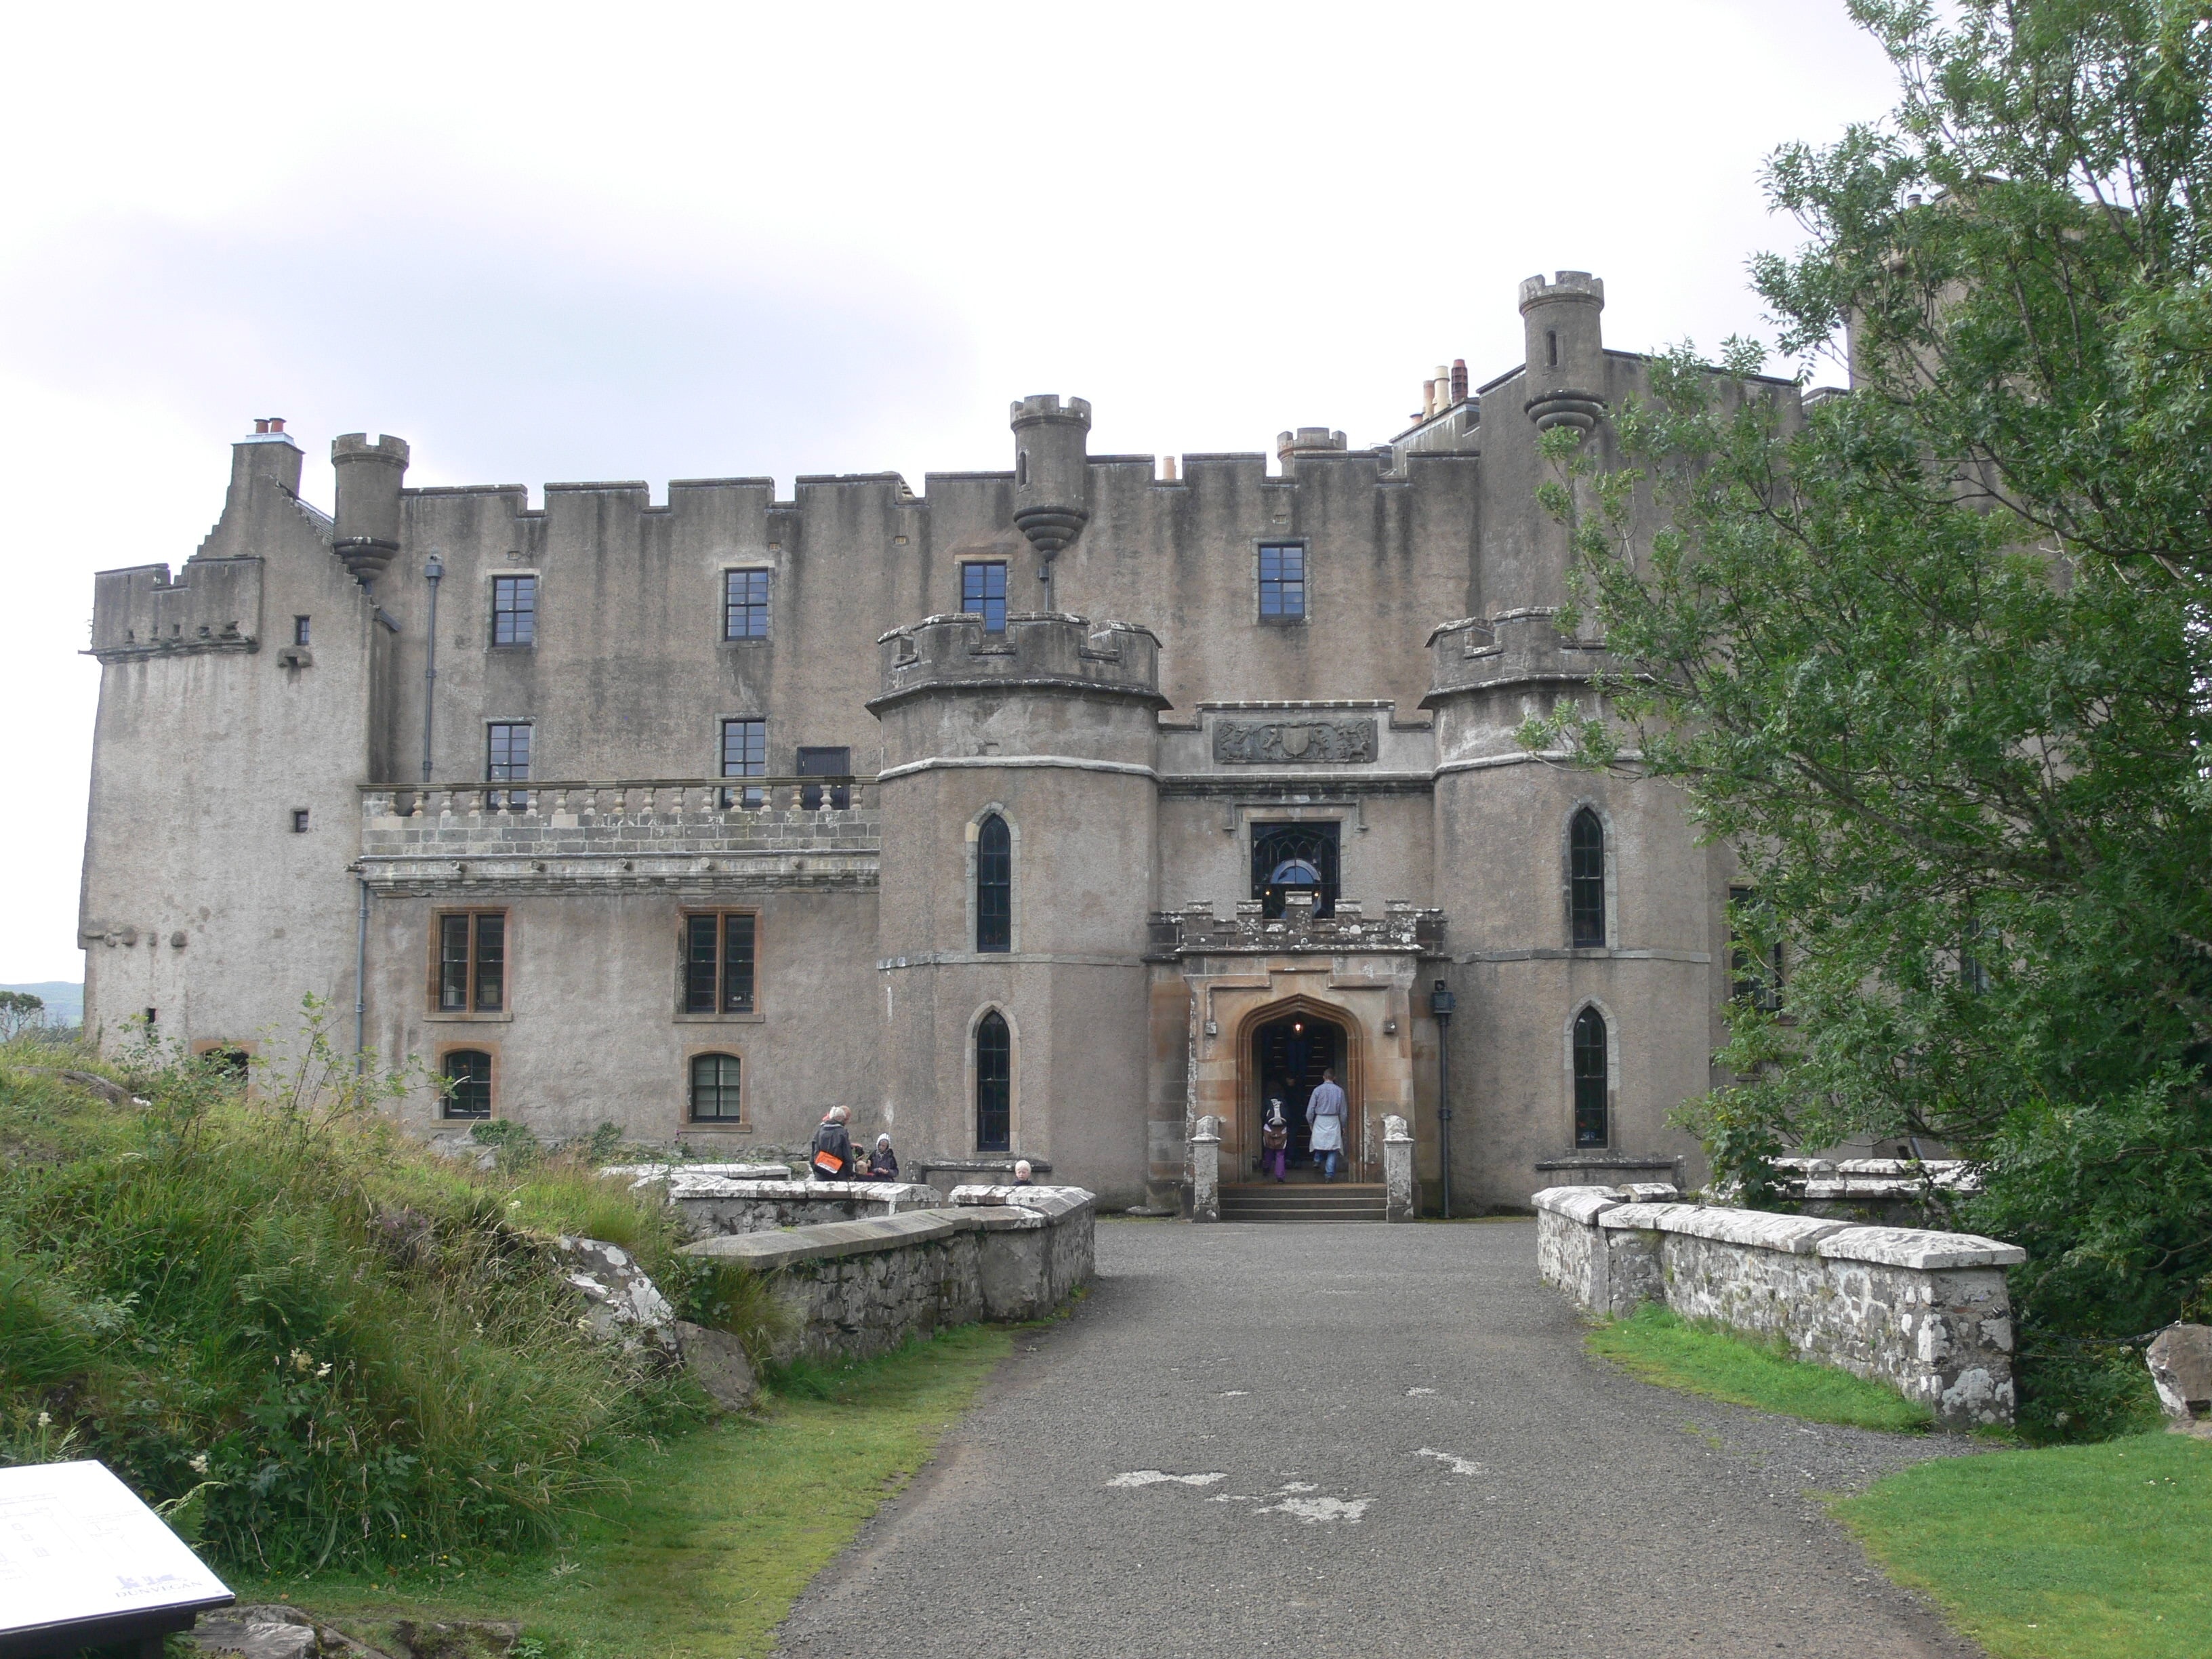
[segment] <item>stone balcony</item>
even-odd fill
[[[1310,894],[1291,894],[1281,918],[1266,918],[1260,901],[1238,902],[1233,918],[1218,918],[1207,901],[1194,901],[1179,910],[1154,914],[1150,919],[1149,960],[1170,960],[1188,956],[1241,954],[1261,955],[1290,952],[1443,954],[1446,921],[1443,910],[1417,907],[1409,901],[1389,901],[1381,915],[1370,915],[1358,900],[1339,899],[1331,915],[1317,917]]]
[[[881,824],[873,778],[765,778],[592,782],[534,781],[524,785],[371,786],[362,790],[362,870],[372,886],[417,890],[490,887],[520,891],[573,890],[576,886],[701,890],[763,886],[873,885],[878,868]]]

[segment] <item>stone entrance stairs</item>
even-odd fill
[[[1219,1219],[1223,1222],[1382,1222],[1386,1219],[1385,1189],[1382,1184],[1325,1183],[1311,1180],[1279,1184],[1272,1182],[1222,1186],[1219,1190]]]

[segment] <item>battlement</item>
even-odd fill
[[[1004,632],[989,632],[981,614],[955,613],[933,616],[883,635],[882,693],[866,706],[877,714],[926,691],[1029,690],[1133,698],[1160,709],[1170,706],[1158,690],[1158,640],[1145,627],[1120,622],[1093,623],[1068,612],[1009,613]]]
[[[362,458],[405,467],[411,459],[410,447],[404,440],[391,434],[380,434],[373,445],[365,433],[353,433],[338,435],[331,441],[332,462]]]
[[[194,559],[173,581],[167,563],[96,573],[92,637],[88,653],[104,663],[195,653],[258,650],[264,565],[258,557]]]
[[[1556,625],[1556,612],[1549,607],[1538,607],[1446,623],[1432,631],[1427,642],[1432,654],[1432,688],[1419,706],[1429,709],[1454,695],[1496,688],[1547,683],[1586,683],[1592,676],[1616,666],[1602,643],[1562,635]]]
[[[1015,430],[1045,422],[1075,424],[1087,431],[1091,423],[1091,406],[1086,399],[1071,396],[1064,401],[1056,394],[1036,394],[1014,401],[1010,407],[1010,422]]]
[[[1593,302],[1601,308],[1604,302],[1604,280],[1585,271],[1559,270],[1548,282],[1540,273],[1522,280],[1519,289],[1519,308],[1525,313],[1531,307],[1548,301]]]
[[[1239,901],[1232,918],[1217,918],[1209,901],[1193,901],[1179,910],[1152,914],[1149,920],[1148,958],[1159,961],[1206,955],[1265,955],[1292,951],[1352,954],[1379,952],[1441,955],[1444,948],[1445,917],[1443,910],[1419,907],[1408,901],[1389,901],[1382,915],[1369,915],[1359,901],[1340,898],[1330,915],[1318,915],[1310,892],[1291,893],[1281,917],[1268,919],[1260,901]]]

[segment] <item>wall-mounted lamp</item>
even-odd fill
[[[1444,1219],[1451,1218],[1450,1173],[1450,1124],[1453,1114],[1450,1102],[1449,1062],[1449,1022],[1455,1008],[1455,997],[1443,979],[1437,979],[1430,997],[1430,1012],[1438,1024],[1439,1097],[1438,1111],[1441,1179],[1441,1211]]]
[[[1218,1023],[1212,1020],[1205,1021],[1204,1030],[1205,1035],[1209,1037],[1218,1036]]]
[[[1395,1035],[1398,1030],[1398,1022],[1394,1018],[1388,1018],[1383,1023],[1382,1029],[1384,1035]]]

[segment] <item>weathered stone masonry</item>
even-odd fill
[[[1947,1428],[2010,1423],[2014,1413],[2013,1335],[2004,1267],[2026,1260],[2020,1247],[1983,1237],[1666,1201],[1638,1201],[1644,1194],[1605,1188],[1559,1188],[1536,1194],[1540,1273],[1593,1313],[1623,1317],[1648,1300],[1755,1336],[1783,1338],[1799,1357],[1883,1382],[1930,1408]]]

